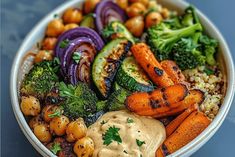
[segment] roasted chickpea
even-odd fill
[[[134,36],[139,37],[142,35],[144,28],[144,21],[142,16],[136,16],[138,17],[134,17],[126,21],[125,25],[127,28]]]
[[[148,6],[149,0],[129,0],[131,4],[132,3],[139,2],[146,6]]]
[[[65,25],[65,27],[64,32],[69,31],[67,30],[73,29],[77,27],[78,27],[78,25],[74,23],[72,23]]]
[[[60,35],[64,30],[64,25],[61,19],[55,19],[50,22],[49,23],[47,27],[46,34],[47,36],[52,37],[56,37]]]
[[[35,126],[41,124],[45,123],[42,118],[41,115],[38,115],[36,116],[31,119],[30,118],[29,125],[31,129],[34,129]]]
[[[115,1],[119,7],[125,10],[128,6],[128,0],[117,0]]]
[[[33,130],[36,137],[42,142],[43,142],[47,143],[51,141],[52,136],[49,130],[49,128],[47,124],[38,124],[40,125],[36,125]]]
[[[40,113],[41,109],[39,100],[36,98],[32,96],[22,96],[21,105],[20,104],[21,108],[21,109],[24,115],[29,116],[36,116]]]
[[[42,45],[42,49],[45,50],[53,50],[57,41],[57,38],[53,37],[47,37],[43,40]]]
[[[131,4],[126,10],[127,14],[129,17],[133,17],[137,16],[142,15],[144,14],[146,10],[145,6],[141,3],[139,2],[138,2]]]
[[[34,61],[36,63],[43,62],[41,61],[48,60],[52,60],[53,58],[52,51],[50,50],[40,50],[36,55]]]
[[[84,4],[84,8],[83,6],[85,14],[91,13],[95,8],[98,2],[99,4],[100,0],[85,0]]]
[[[83,16],[81,10],[77,8],[69,8],[64,12],[63,17],[63,19],[64,23],[80,23],[80,20],[81,22]]]
[[[161,13],[162,17],[165,19],[169,17],[170,15],[170,13],[168,9],[166,8],[162,8]]]
[[[87,131],[87,128],[85,124],[83,119],[81,118],[76,119],[78,120],[69,123],[66,130],[67,138],[66,138],[68,142],[74,142],[74,141],[79,139],[85,136]]]
[[[53,118],[57,116],[60,116],[62,112],[62,110],[60,109],[61,108],[55,105],[47,105],[43,108],[42,113],[42,117],[45,122],[50,122],[52,119]]]
[[[160,4],[159,6],[156,0],[149,0],[148,7],[146,8],[151,9],[158,11],[161,11],[161,7],[162,8]]]
[[[69,125],[69,120],[66,116],[62,115],[60,117],[56,117],[51,120],[50,123],[50,129],[51,133],[53,133],[59,136],[61,136],[65,134],[68,123]]]
[[[78,157],[88,157],[92,156],[92,155],[94,151],[94,144],[93,140],[89,137],[84,137],[80,139],[75,143],[75,144],[73,148],[74,151],[77,156]]]
[[[148,28],[154,25],[159,24],[162,20],[163,19],[160,13],[156,12],[151,12],[146,16],[145,20],[145,24],[146,28]]]

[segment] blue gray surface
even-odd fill
[[[27,157],[40,156],[29,143],[21,131],[12,112],[10,98],[9,88],[10,70],[12,62],[16,52],[25,36],[39,20],[54,8],[66,0],[38,0],[34,1],[30,0],[22,0],[18,1],[14,0],[3,0],[2,4],[1,13],[2,22],[1,27],[1,94],[1,156],[6,157],[13,157],[17,156],[22,157]],[[234,12],[235,0],[187,0],[196,6],[210,18],[216,25],[222,33],[227,41],[233,54],[233,59],[235,59],[235,46],[234,42],[235,38],[235,29]],[[193,155],[193,157],[205,157],[209,156],[218,157],[225,156],[227,157],[234,156],[235,152],[235,102],[234,100],[231,109],[224,123],[215,135],[211,138],[209,142]]]

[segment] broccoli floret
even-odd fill
[[[198,51],[198,42],[199,38],[201,35],[201,33],[196,33],[191,37],[187,38],[183,38],[178,42],[174,45],[173,50],[173,58],[181,69],[183,70],[187,69],[191,69],[195,68],[200,65],[204,65],[205,63],[205,57],[199,49]]]
[[[185,13],[182,17],[181,23],[183,24],[181,25],[188,27],[186,26],[190,26],[197,23],[200,23],[199,19],[197,15],[194,7],[190,6],[185,10]]]
[[[206,56],[206,60],[207,64],[211,65],[212,66],[216,64],[216,61],[214,55],[215,57],[216,50],[218,46],[218,41],[217,41],[214,39],[212,39],[205,35],[202,35],[199,40],[199,42],[201,45],[201,50],[204,54]]]
[[[192,35],[197,31],[202,31],[202,27],[200,23],[196,24],[186,27],[178,29],[172,30],[174,29],[169,28],[169,25],[163,22],[159,24],[148,29],[147,34],[148,32],[148,43],[150,46],[156,57],[160,60],[170,59],[170,54],[173,47],[175,43],[181,39],[181,38],[188,37]]]
[[[98,99],[94,92],[89,88],[87,84],[83,83],[79,83],[75,86],[69,85],[64,84],[66,83],[61,82],[59,85],[60,96],[64,98],[65,98],[65,102],[63,103],[64,113],[67,116],[71,118],[75,119],[79,117],[85,117],[89,115],[91,115],[97,111],[96,103],[98,100]]]
[[[56,82],[58,82],[58,76],[56,75],[56,71],[54,66],[53,68],[53,61],[44,61],[34,65],[27,75],[25,77],[22,83],[20,91],[22,95],[32,95],[37,97],[41,99],[45,97],[48,92],[55,86]]]
[[[110,96],[107,101],[107,107],[109,111],[115,111],[123,109],[125,109],[125,107],[124,103],[126,98],[130,93],[130,92],[123,88],[121,88],[113,92]]]

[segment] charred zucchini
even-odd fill
[[[80,24],[81,27],[87,27],[93,29],[95,29],[94,18],[94,14],[91,13],[91,14],[86,15],[83,19]]]
[[[142,69],[137,63],[133,57],[128,57],[126,58],[125,58],[122,64],[117,73],[116,79],[118,84],[130,91],[146,91],[144,92],[152,91],[154,88],[151,82],[148,78],[147,76]]]
[[[117,71],[121,63],[121,62],[129,50],[131,46],[131,41],[130,43],[127,39],[121,38],[114,40],[107,44],[95,58],[94,62],[92,66],[92,78],[94,82],[95,85],[101,94],[103,98],[107,98],[109,95],[111,91],[112,84],[115,77]]]

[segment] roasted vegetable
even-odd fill
[[[151,49],[155,54],[155,56],[160,60],[170,59],[170,54],[173,47],[175,43],[181,39],[181,38],[188,37],[192,35],[196,32],[198,31],[202,31],[202,27],[201,24],[198,23],[187,27],[177,29],[173,29],[169,28],[169,24],[163,22],[159,24],[150,28],[147,30],[148,36],[147,35],[148,41],[149,46],[150,44]]]
[[[126,15],[123,9],[122,9],[115,3],[111,1],[107,0],[103,1],[101,1],[96,7],[95,11],[96,17],[95,21],[97,30],[100,35],[102,34],[102,31],[105,27],[107,25],[111,22],[114,21],[118,21],[122,22],[122,23],[126,21]]]
[[[146,92],[138,92],[134,93],[127,97],[126,101],[125,102],[126,107],[131,111],[143,116],[156,116],[159,114],[164,113],[170,110],[179,106],[178,102],[182,101],[188,94],[188,90],[186,86],[182,84],[176,84],[178,85],[173,85],[165,88],[157,89],[153,91],[148,93]]]
[[[87,27],[93,29],[95,29],[95,15],[91,13],[92,14],[89,14],[84,17],[83,18],[83,19],[80,24],[81,27]]]
[[[117,73],[116,79],[118,84],[119,84],[123,87],[131,91],[152,91],[154,88],[151,82],[143,70],[137,63],[133,57],[126,57],[122,63],[122,64]]]
[[[96,57],[92,66],[92,78],[96,86],[100,93],[103,98],[107,98],[110,94],[112,85],[117,71],[120,65],[120,61],[122,61],[125,55],[126,55],[130,48],[131,44],[128,40],[120,38],[121,39],[116,39],[107,44]]]
[[[182,19],[181,21],[182,25],[188,27],[186,26],[190,26],[197,23],[200,23],[198,16],[197,16],[195,8],[193,6],[189,6],[189,7],[185,9],[185,12],[183,16],[182,15]]]
[[[156,59],[154,55],[149,48],[145,43],[139,43],[132,46],[131,51],[137,62],[145,71],[151,79],[157,86],[162,87],[166,87],[172,85],[173,85],[173,81],[169,78],[168,74],[164,71],[160,64]]]
[[[102,31],[102,33],[103,37],[107,39],[107,40],[110,39],[121,38],[125,38],[132,42],[133,43],[135,43],[135,40],[133,36],[132,35],[123,24],[117,21],[116,21],[109,23]]]
[[[58,80],[58,78],[56,74],[57,70],[57,68],[55,68],[52,61],[43,61],[34,65],[27,75],[25,77],[22,83],[20,91],[21,95],[31,95],[41,99],[45,97],[46,95],[55,85]]]

